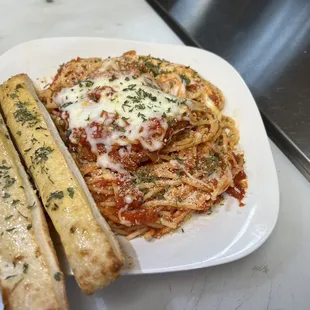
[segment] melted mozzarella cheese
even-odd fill
[[[126,173],[126,171],[125,171],[120,163],[117,163],[113,162],[107,153],[105,153],[98,156],[97,163],[99,166],[104,167],[110,169],[114,171],[117,171],[121,173]]]
[[[92,152],[97,153],[97,144],[104,144],[107,154],[98,156],[98,164],[103,167],[120,172],[124,172],[122,166],[113,162],[108,155],[112,146],[116,144],[125,147],[135,144],[139,141],[144,148],[152,152],[163,148],[163,140],[169,123],[172,119],[179,120],[186,115],[189,109],[186,100],[165,93],[160,90],[155,81],[146,75],[137,78],[127,75],[120,75],[101,73],[99,71],[99,76],[91,80],[83,81],[71,88],[63,88],[54,98],[55,103],[59,106],[60,109],[68,114],[69,128],[72,130],[80,128],[86,129],[87,141],[91,144]],[[104,127],[113,126],[113,130],[99,138],[94,138],[95,133],[98,129],[96,124]],[[155,119],[163,130],[160,136],[153,137],[151,127]]]
[[[185,106],[181,104],[183,100],[149,86],[149,81],[144,76],[134,79],[126,75],[112,81],[107,77],[103,76],[95,79],[80,83],[71,88],[64,88],[54,98],[57,105],[61,107],[63,111],[67,111],[70,116],[70,128],[86,127],[90,123],[99,119],[102,111],[117,114],[121,117],[128,119],[132,125],[140,125],[148,119],[156,117],[158,118],[176,116],[186,110]],[[107,87],[101,93],[100,101],[96,102],[87,97],[90,92],[103,87]]]

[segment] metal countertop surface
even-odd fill
[[[235,67],[247,83],[260,109],[268,134],[278,145],[303,174],[310,180],[310,145],[309,141],[310,121],[310,1],[304,0],[147,0],[186,44],[204,48],[221,56]]]

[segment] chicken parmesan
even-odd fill
[[[221,110],[224,105],[224,98],[220,90],[202,77],[191,68],[149,56],[139,56],[132,50],[119,57],[102,59],[98,58],[74,59],[61,66],[49,87],[40,93],[40,97],[53,119],[62,137],[84,178],[102,215],[107,219],[113,231],[130,239],[143,235],[147,239],[158,238],[177,229],[194,213],[207,213],[222,201],[225,192],[237,198],[241,205],[247,187],[243,153],[237,150],[239,139],[239,133],[232,118],[222,115]]]

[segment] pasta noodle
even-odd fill
[[[190,68],[147,56],[139,56],[131,50],[120,57],[100,60],[96,58],[74,60],[62,66],[48,89],[43,91],[40,95],[84,177],[87,184],[102,214],[108,221],[113,231],[130,239],[143,236],[148,240],[160,237],[177,229],[195,213],[207,213],[222,201],[225,192],[237,198],[241,206],[247,185],[244,167],[243,153],[238,151],[239,133],[233,119],[222,114],[221,110],[224,105],[224,98],[221,91]],[[81,69],[82,65],[87,66],[86,74]]]

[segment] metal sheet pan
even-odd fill
[[[310,77],[310,2],[306,0],[260,0],[253,1],[245,0],[146,0],[159,14],[183,41],[187,45],[203,48],[218,54],[232,64],[244,78],[252,92],[259,108],[269,136],[280,148],[310,182]]]

